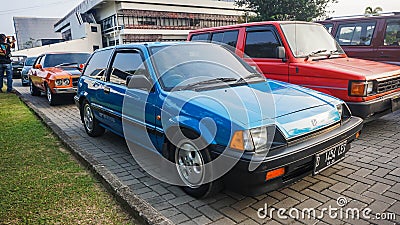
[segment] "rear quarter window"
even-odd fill
[[[385,34],[384,45],[387,46],[400,46],[400,19],[390,19],[388,20],[387,21]]]
[[[210,33],[204,33],[200,34],[193,34],[191,37],[190,41],[209,41]]]
[[[239,32],[236,30],[234,31],[232,31],[220,32],[212,34],[211,42],[220,43],[234,47],[236,47]]]
[[[340,45],[347,46],[369,46],[371,43],[372,38],[374,33],[376,22],[374,21],[372,22],[354,23],[340,24],[336,33],[336,39]]]

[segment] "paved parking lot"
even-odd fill
[[[256,197],[246,197],[238,193],[225,191],[212,198],[201,200],[197,200],[187,195],[178,188],[161,182],[151,177],[140,168],[130,154],[124,140],[110,132],[99,138],[92,138],[87,136],[81,123],[78,110],[75,105],[69,104],[53,107],[48,105],[44,96],[40,97],[32,97],[29,93],[29,88],[17,86],[19,81],[15,81],[17,91],[38,110],[46,115],[57,126],[77,145],[84,149],[87,154],[100,162],[134,193],[175,224],[259,224],[263,223],[274,224],[297,224],[301,223],[310,224],[400,224],[400,112],[387,116],[365,125],[361,138],[354,143],[345,160],[315,176],[308,176],[299,182],[288,187],[274,192]],[[264,208],[267,203],[267,209],[274,208],[285,208],[293,215],[306,208],[315,208],[318,219],[301,218],[297,219],[282,219],[274,210],[273,217],[262,219],[263,214],[258,215],[259,208]],[[358,209],[360,213],[360,219],[352,219],[340,214],[340,208],[337,202],[338,197],[345,205],[343,211],[347,209]],[[338,208],[337,214],[329,215],[327,210],[330,206]],[[362,213],[368,208],[373,212],[364,217]],[[383,217],[393,217],[390,219],[377,219]]]

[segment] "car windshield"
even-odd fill
[[[30,57],[26,59],[25,62],[25,66],[32,66],[34,63],[36,59],[36,57]]]
[[[311,56],[322,55],[343,54],[344,52],[340,46],[327,30],[325,29],[323,25],[311,23],[292,23],[288,24],[281,24],[281,27],[284,34],[292,52],[295,57],[307,57]]]
[[[258,77],[258,80],[264,80],[263,75],[255,76],[251,75],[259,73],[243,61],[232,52],[220,45],[205,43],[191,43],[191,44],[151,47],[152,60],[156,71],[162,86],[166,91],[175,90],[179,90],[187,88],[223,83],[227,84],[236,83],[243,81],[247,78],[252,79]]]
[[[67,65],[71,66],[71,64],[77,64],[77,65],[86,63],[87,59],[89,58],[90,54],[86,53],[68,53],[64,54],[52,54],[46,55],[43,67],[53,67],[58,66]]]
[[[21,65],[23,64],[26,57],[22,56],[12,56],[11,59],[13,64],[17,65],[17,64]]]

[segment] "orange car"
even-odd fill
[[[91,54],[85,53],[47,53],[39,56],[36,60],[32,68],[29,72],[30,93],[34,96],[40,96],[42,92],[46,93],[47,99],[50,105],[56,105],[64,98],[72,98],[76,91],[79,78],[82,72],[83,65],[87,60]]]

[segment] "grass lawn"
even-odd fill
[[[0,94],[0,224],[126,224],[134,222],[130,216],[122,210],[112,197],[64,148],[59,141],[14,94]]]

